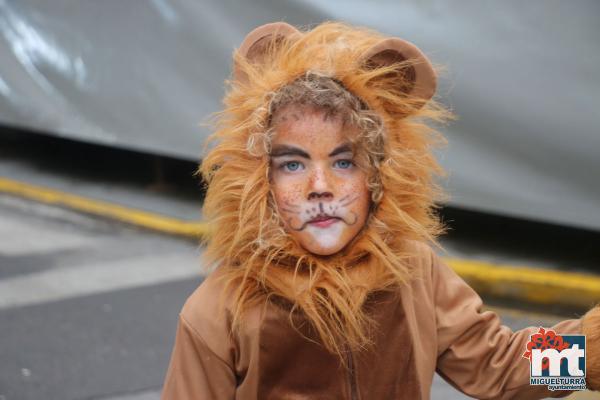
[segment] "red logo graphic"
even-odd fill
[[[539,349],[542,351],[548,349],[555,349],[559,352],[570,347],[570,343],[564,341],[562,336],[557,334],[552,330],[546,330],[540,326],[538,333],[531,335],[531,340],[526,344],[527,351],[521,356],[528,359],[529,359],[531,363],[532,351],[534,349]],[[542,361],[542,370],[548,370],[550,362],[548,358],[544,358]],[[564,358],[560,360],[561,363],[566,360]]]

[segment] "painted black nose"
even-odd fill
[[[311,192],[308,196],[308,200],[317,199],[328,199],[333,198],[333,194],[330,192],[319,192],[321,193],[315,192]]]

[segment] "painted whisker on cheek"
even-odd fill
[[[339,198],[339,202],[342,202],[346,200],[350,195],[347,195],[345,196],[340,199]]]
[[[344,203],[339,204],[343,207],[345,207],[351,204],[357,200],[358,198],[358,196],[356,196],[352,198],[351,199],[346,201],[345,203]]]
[[[284,201],[284,204],[289,207],[294,208],[300,208],[300,206],[295,204],[293,204],[288,201]]]
[[[287,209],[285,208],[281,208],[281,210],[287,213],[289,213],[297,215],[301,214],[300,211],[296,211]]]

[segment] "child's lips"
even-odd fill
[[[324,228],[328,227],[338,221],[339,221],[339,218],[335,217],[325,216],[321,216],[323,217],[318,217],[308,222],[310,224],[317,227]]]

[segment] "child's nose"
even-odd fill
[[[329,200],[333,198],[333,189],[330,177],[322,168],[316,168],[310,177],[309,185],[308,190],[308,200],[318,199],[321,200]]]

